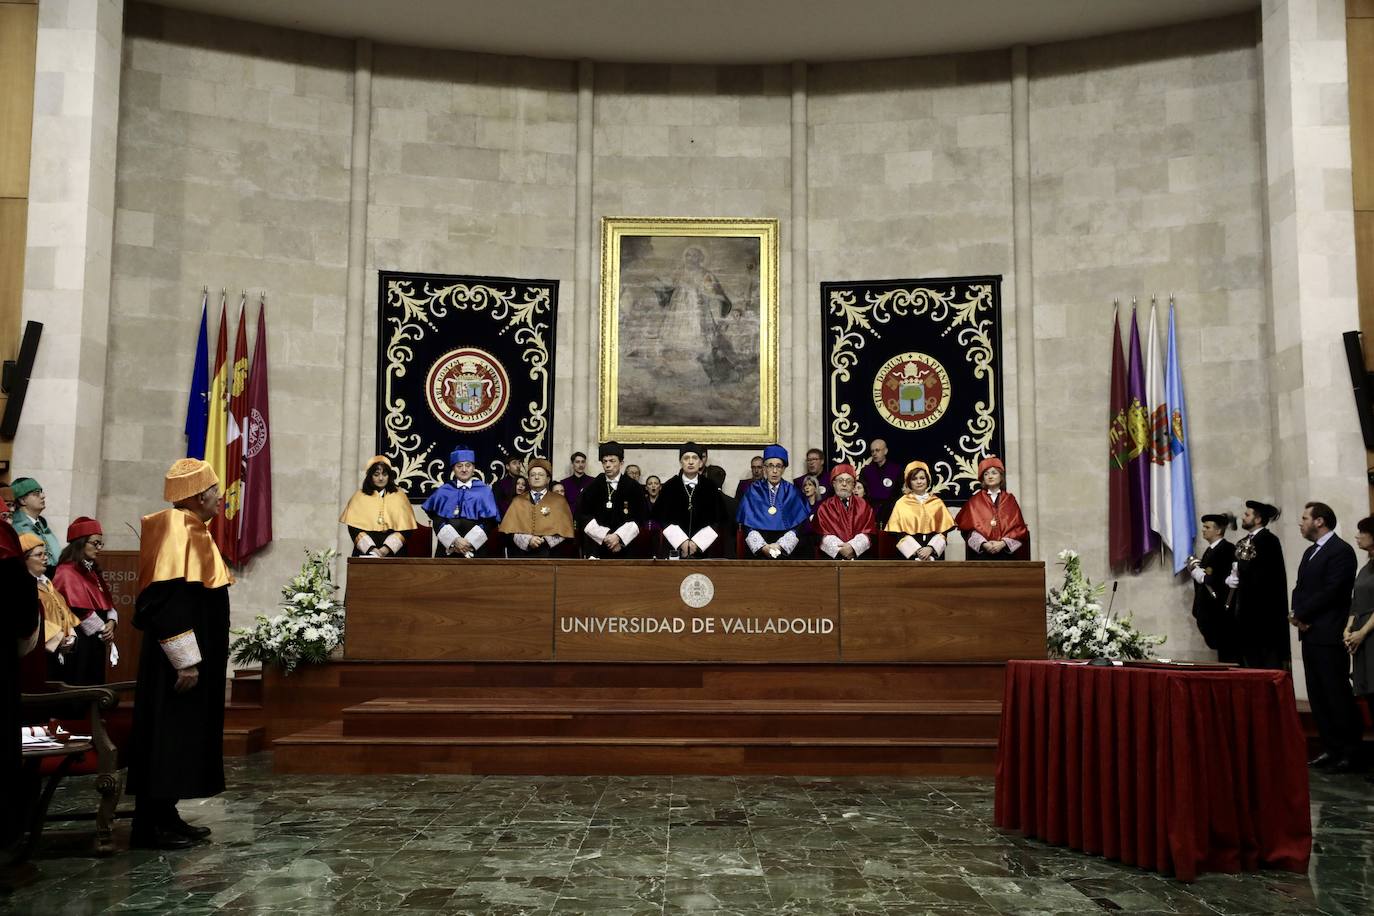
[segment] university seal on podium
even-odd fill
[[[951,379],[945,368],[934,357],[918,352],[906,352],[895,355],[882,365],[875,375],[872,392],[874,405],[881,417],[894,427],[907,430],[918,430],[931,426],[943,416],[949,406],[951,391]]]
[[[683,602],[690,608],[697,609],[704,607],[711,602],[714,596],[714,585],[711,579],[702,573],[693,573],[684,578],[680,587],[680,596]]]
[[[505,411],[510,401],[510,385],[506,372],[498,360],[488,352],[474,347],[465,347],[448,351],[432,364],[426,379],[426,399],[432,413],[447,427],[462,432],[481,430],[495,423]]]

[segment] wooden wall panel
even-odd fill
[[[848,662],[1004,661],[1008,659],[1046,657],[1046,633],[1044,609],[1045,580],[1043,563],[999,563],[884,564],[894,566],[881,578],[864,575],[865,570],[852,564],[841,567],[842,658]]]
[[[26,198],[28,189],[38,8],[36,4],[0,3],[0,198]]]
[[[1374,18],[1352,18],[1347,21],[1348,73],[1353,176],[1354,206],[1357,211],[1374,211]]]
[[[534,563],[393,559],[383,560],[351,559],[348,569],[346,655],[349,659],[398,660],[551,660],[555,566]]]

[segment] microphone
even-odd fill
[[[1119,580],[1113,580],[1110,599],[1109,597],[1109,605],[1107,611],[1107,617],[1110,618],[1113,604],[1119,584]]]

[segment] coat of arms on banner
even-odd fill
[[[821,284],[826,372],[824,403],[827,452],[831,461],[863,462],[874,439],[886,440],[890,456],[901,464],[914,459],[926,460],[934,472],[933,488],[950,504],[962,504],[972,492],[978,462],[986,455],[1003,452],[1000,357],[1000,276],[962,278],[830,283]]]
[[[379,337],[377,411],[378,452],[391,458],[412,501],[420,501],[443,481],[449,453],[456,445],[463,444],[477,451],[479,470],[489,482],[499,476],[506,458],[548,456],[552,440],[554,356],[552,351],[557,305],[557,281],[445,275],[384,271],[379,273]]]

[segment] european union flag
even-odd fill
[[[186,457],[204,459],[209,415],[209,382],[207,317],[208,301],[208,291],[202,296],[202,314],[197,341],[193,370],[187,405],[185,432],[187,442]]]

